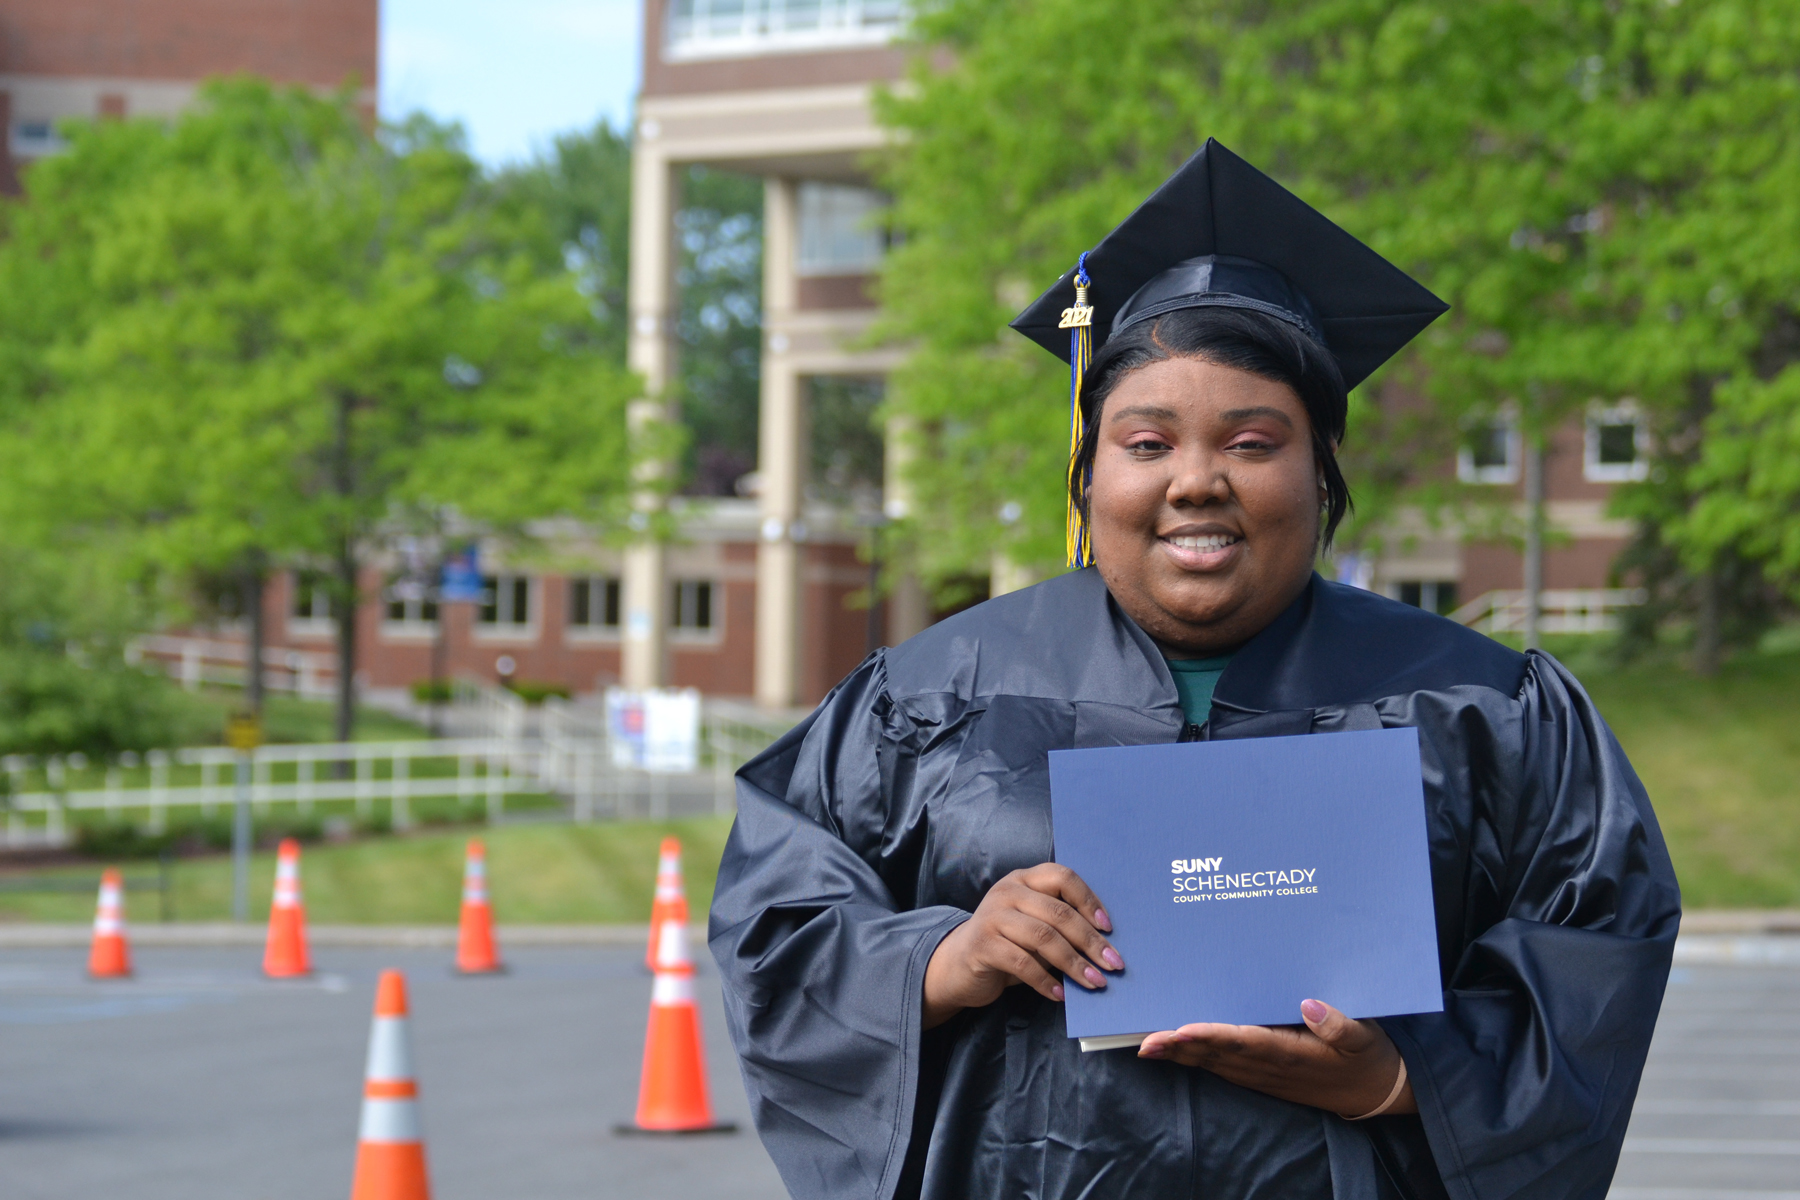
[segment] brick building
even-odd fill
[[[1605,596],[1591,594],[1609,589],[1612,564],[1634,533],[1631,523],[1606,513],[1613,491],[1621,484],[1646,477],[1651,447],[1643,416],[1631,401],[1595,401],[1577,418],[1556,429],[1545,445],[1542,469],[1546,516],[1543,586],[1558,594],[1549,598],[1552,606],[1585,608],[1631,602],[1615,588]],[[1481,540],[1453,527],[1433,529],[1417,518],[1402,517],[1388,533],[1384,554],[1366,566],[1367,575],[1356,581],[1396,598],[1449,614],[1463,609],[1466,619],[1477,620],[1482,599],[1494,605],[1524,586],[1524,561],[1516,544]],[[1456,477],[1480,497],[1515,509],[1513,525],[1519,524],[1526,499],[1526,448],[1513,419],[1505,416],[1471,430],[1454,466]]]
[[[21,166],[58,148],[56,124],[63,119],[175,114],[190,101],[199,83],[211,76],[250,72],[281,82],[328,88],[353,85],[372,112],[377,78],[378,10],[377,0],[8,0],[0,9],[0,126],[6,133],[0,148],[0,189],[17,191]]]

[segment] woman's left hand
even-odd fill
[[[1139,1049],[1139,1056],[1203,1068],[1231,1082],[1280,1098],[1353,1117],[1372,1112],[1389,1097],[1403,1062],[1395,1045],[1374,1020],[1352,1020],[1330,1005],[1309,998],[1300,1005],[1304,1026],[1265,1027],[1202,1023],[1150,1035]],[[1409,1081],[1387,1114],[1418,1112]]]

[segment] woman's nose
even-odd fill
[[[1199,506],[1211,502],[1221,502],[1229,499],[1231,493],[1229,477],[1224,465],[1207,456],[1197,456],[1179,463],[1167,489],[1166,500],[1173,506]]]

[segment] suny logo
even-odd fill
[[[1194,873],[1215,871],[1219,869],[1222,863],[1222,858],[1215,857],[1211,858],[1181,859],[1172,860],[1172,871],[1176,874]]]

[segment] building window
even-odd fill
[[[678,580],[673,586],[671,625],[674,632],[692,635],[710,634],[714,628],[713,611],[713,585],[710,581]]]
[[[1636,404],[1627,402],[1609,406],[1596,406],[1589,411],[1586,423],[1584,453],[1584,475],[1589,481],[1611,483],[1641,480],[1647,476],[1649,465],[1647,429]]]
[[[408,586],[406,581],[401,581],[388,588],[384,614],[387,625],[414,626],[435,626],[438,619],[438,607],[436,601],[422,594],[423,589],[415,582]]]
[[[520,575],[483,576],[483,600],[478,613],[479,625],[503,628],[517,628],[530,625],[530,578]]]
[[[902,26],[906,7],[902,0],[674,0],[670,6],[666,58],[673,61],[849,47],[880,45],[892,39]]]
[[[1485,419],[1470,425],[1465,431],[1458,457],[1458,475],[1462,482],[1488,484],[1512,484],[1518,482],[1521,457],[1521,445],[1516,423],[1512,418],[1502,416]]]
[[[321,629],[328,627],[332,617],[330,594],[323,575],[317,572],[304,571],[293,574],[288,623],[293,627]]]
[[[568,623],[572,628],[597,632],[617,632],[621,622],[621,582],[618,578],[596,576],[571,579]]]
[[[889,201],[882,193],[864,188],[807,181],[798,188],[798,238],[796,270],[801,277],[870,274],[879,268],[887,241],[881,223]]]
[[[1404,603],[1448,616],[1458,608],[1457,582],[1446,580],[1426,580],[1422,581],[1400,581],[1395,586],[1395,597]]]
[[[60,152],[66,148],[66,143],[56,131],[53,122],[46,120],[25,120],[14,123],[9,133],[9,146],[12,156],[19,158],[33,158]]]

